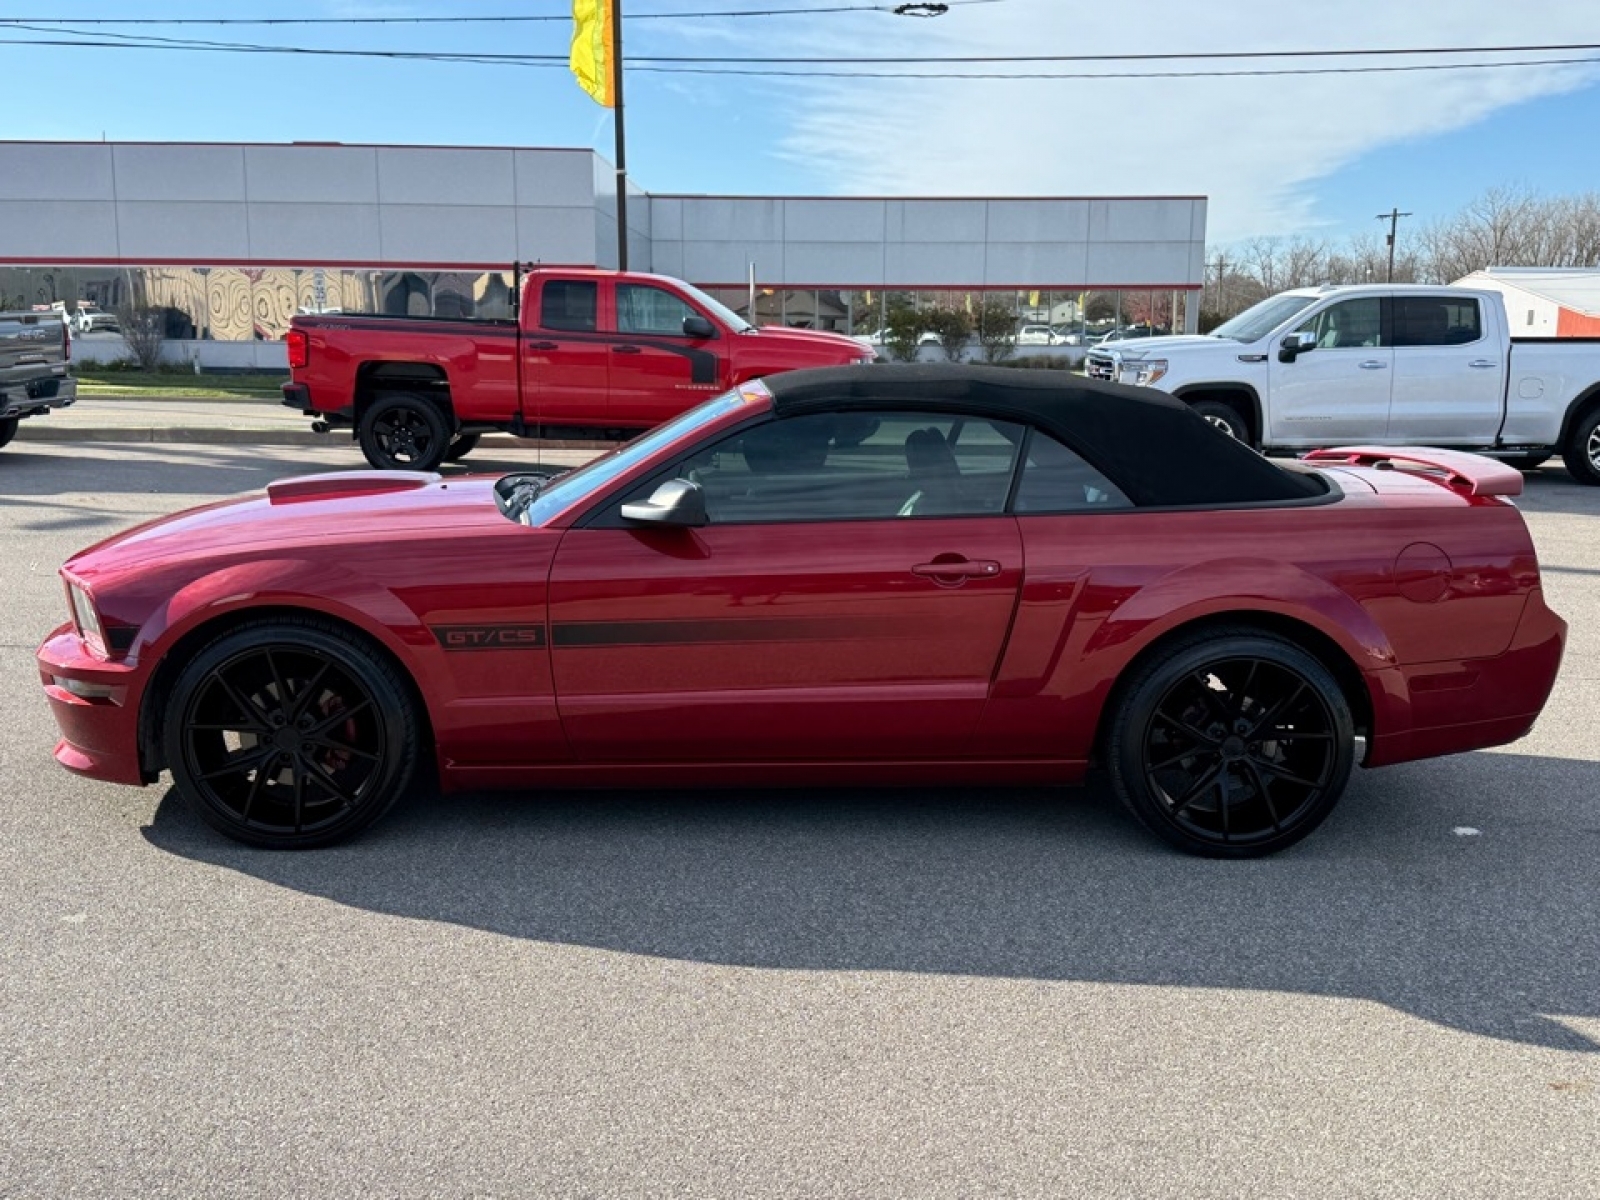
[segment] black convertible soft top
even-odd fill
[[[1158,391],[1085,379],[1056,370],[1019,369],[948,364],[910,365],[874,364],[788,372],[764,378],[779,417],[815,411],[907,409],[935,412],[954,410],[1037,426],[1067,444],[1119,485],[1139,506],[1194,506],[1293,501],[1324,494],[1327,486],[1315,475],[1284,470],[1206,422],[1181,401]]]

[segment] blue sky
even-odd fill
[[[1548,196],[1600,190],[1600,63],[1510,69],[1208,79],[1030,80],[720,78],[629,69],[626,88],[629,174],[647,191],[699,193],[929,195],[1208,195],[1213,243],[1263,236],[1343,237],[1378,230],[1374,215],[1396,204],[1420,223],[1447,217],[1492,186],[1524,187]],[[0,77],[27,83],[7,89],[5,137],[49,140],[316,141],[590,147],[611,156],[610,117],[578,89],[564,68],[0,44]],[[1261,0],[1150,0],[1119,8],[1046,0],[958,0],[938,19],[912,19],[881,10],[766,17],[650,19],[649,14],[833,7],[871,0],[624,0],[626,56],[701,55],[757,67],[765,56],[1113,54],[1600,43],[1600,7],[1591,0],[1454,0],[1446,23],[1435,6],[1325,0],[1313,10]],[[562,18],[541,24],[111,28],[80,32],[99,41],[107,32],[307,47],[565,55],[571,23]],[[563,18],[567,0],[185,2],[181,0],[7,0],[1,18],[270,17],[537,15]],[[1051,70],[1159,69],[1104,61]],[[10,27],[0,39],[58,38]],[[1242,65],[1171,63],[1169,69]]]

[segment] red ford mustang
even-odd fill
[[[281,480],[261,494],[185,512],[106,540],[63,566],[72,617],[37,652],[44,687],[63,734],[55,755],[64,767],[106,781],[148,785],[166,768],[195,812],[224,834],[264,847],[333,843],[380,818],[426,762],[445,792],[477,787],[1076,783],[1097,760],[1133,815],[1185,851],[1235,858],[1293,844],[1328,815],[1352,770],[1509,742],[1532,727],[1557,674],[1566,627],[1544,604],[1534,549],[1512,496],[1522,476],[1488,459],[1441,451],[1361,449],[1320,452],[1289,468],[1264,460],[1165,395],[1032,372],[962,367],[866,367],[790,373],[719,397],[577,471],[559,477],[352,473]]]

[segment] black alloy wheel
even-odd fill
[[[444,459],[450,447],[451,434],[440,408],[424,396],[408,393],[393,393],[378,398],[361,418],[358,434],[361,449],[369,464],[378,470],[403,470],[434,471]]]
[[[1236,440],[1250,444],[1249,428],[1242,414],[1232,405],[1223,401],[1201,400],[1192,405],[1194,411],[1212,425]]]
[[[204,648],[181,672],[174,687],[163,733],[166,757],[180,795],[205,822],[231,838],[267,849],[299,849],[332,844],[368,826],[388,811],[410,782],[417,760],[415,715],[404,685],[393,668],[333,624],[310,618],[264,621],[237,629]]]
[[[1349,706],[1338,684],[1321,662],[1291,642],[1249,630],[1229,630],[1180,641],[1142,668],[1124,692],[1108,737],[1108,763],[1116,794],[1148,829],[1187,852],[1214,857],[1243,858],[1270,854],[1299,841],[1324,820],[1344,791],[1354,759],[1354,728]]]
[[[1568,471],[1577,482],[1593,486],[1600,485],[1600,408],[1594,408],[1579,417],[1573,422],[1562,456]]]
[[[464,458],[476,448],[481,435],[475,432],[457,434],[445,450],[442,461],[455,462]]]

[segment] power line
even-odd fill
[[[1439,47],[1092,54],[933,56],[763,57],[761,63],[782,66],[990,65],[1101,62],[1150,62],[1463,55],[1598,52],[1600,42],[1469,47]],[[102,32],[98,36],[119,39],[108,44],[74,37],[70,40],[0,39],[0,43],[96,48],[195,49],[241,52],[436,59],[447,61],[526,64],[567,62],[567,55],[345,49],[270,45]],[[1157,78],[1250,75],[1330,74],[1562,65],[1596,61],[1588,57],[1490,62],[1222,71],[1127,73],[1098,72],[1080,75],[1006,75],[1001,78]],[[229,19],[140,20],[142,24],[223,24],[312,22],[497,20],[502,18],[383,18]],[[634,55],[629,65],[727,67],[727,56]],[[0,18],[0,25],[39,33],[72,34],[65,26],[80,23],[55,19],[27,21],[21,18]],[[860,73],[866,77],[915,77],[995,78],[991,75],[925,75]],[[827,11],[890,11],[885,5],[853,8],[792,10],[781,15]],[[712,72],[731,74],[790,74],[750,68]],[[953,3],[996,3],[1002,0],[949,0]],[[133,19],[107,20],[100,24],[133,24]],[[544,20],[548,18],[524,17],[504,20]],[[571,21],[569,15],[549,20]],[[674,14],[692,16],[730,14]]]
[[[0,18],[0,25],[26,26],[46,23],[62,28],[117,26],[217,26],[358,26],[448,24],[521,24],[570,23],[573,15],[569,11],[547,15],[386,16],[374,17],[292,18],[281,17],[233,18],[65,18],[57,15]],[[694,11],[628,13],[628,23],[643,20],[676,20],[713,17],[738,17],[805,16],[846,12],[894,12],[907,7],[941,9],[1012,2],[1008,0],[944,0],[939,4],[919,5],[858,3],[775,9],[725,9]]]
[[[1545,58],[1491,62],[1315,67],[1141,71],[1049,72],[958,72],[940,71],[794,70],[729,66],[727,58],[636,56],[629,63],[629,71],[671,74],[722,75],[745,77],[1012,80],[1061,80],[1213,78],[1307,76],[1521,68],[1566,65],[1600,65],[1596,57]],[[494,54],[460,52],[340,49],[160,39],[152,41],[95,41],[79,39],[0,38],[0,44],[108,49],[328,56],[544,68],[565,67],[568,55]],[[771,63],[815,66],[852,64],[961,65],[1133,60],[1138,62],[1152,56],[971,56],[952,58],[766,59]],[[1193,57],[1260,57],[1253,52],[1239,55],[1197,55]],[[1600,45],[1571,47],[1600,52]],[[1359,52],[1292,52],[1310,54]]]

